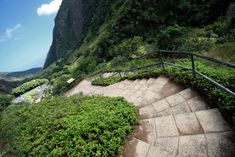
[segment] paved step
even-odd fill
[[[150,146],[148,152],[147,157],[153,157],[160,156],[164,157],[168,156],[185,157],[193,157],[197,156],[208,157],[230,157],[234,156],[235,152],[234,145],[229,138],[233,136],[233,132],[221,132],[219,133],[199,134],[200,135],[185,136],[160,138],[156,140],[155,144]]]
[[[195,113],[187,113],[161,117],[141,120],[140,125],[136,127],[132,140],[136,142],[135,144],[129,141],[125,146],[130,150],[124,150],[124,156],[129,155],[129,157],[134,154],[133,157],[139,156],[133,152],[127,152],[130,151],[135,151],[134,147],[143,153],[142,155],[147,153],[146,157],[165,156],[211,156],[219,154],[219,156],[230,156],[234,155],[235,149],[234,145],[231,140],[233,136],[232,130],[229,126],[226,121],[224,121],[220,113],[217,109],[212,109],[204,111],[199,111]],[[139,148],[135,147],[137,142],[138,147]]]
[[[142,107],[139,112],[140,114],[140,118],[143,119],[156,117],[172,115],[182,113],[197,112],[195,111],[206,110],[208,107],[205,101],[201,98],[200,98],[196,92],[190,88],[187,89],[165,98],[161,100],[154,102],[149,105]]]
[[[227,123],[222,117],[220,113],[217,109],[212,109],[208,110],[200,111],[193,113],[186,113],[173,115],[154,118],[141,120],[139,125],[136,128],[136,130],[134,136],[139,139],[150,144],[158,138],[163,137],[171,137],[176,136],[191,135],[209,133],[228,131],[231,131],[231,129]]]
[[[178,84],[172,81],[169,81],[169,79],[161,76],[157,79],[149,79],[146,82],[139,84],[143,86],[136,86],[131,90],[127,91],[124,95],[125,98],[130,102],[135,103],[133,104],[139,108],[146,106],[167,96],[173,94],[177,92],[182,91],[183,87]],[[169,85],[171,86],[170,90],[168,89]],[[161,92],[164,91],[166,92]]]
[[[168,137],[158,138],[152,145],[136,138],[129,139],[124,147],[124,150],[122,154],[123,157],[234,157],[235,151],[235,147],[230,138],[234,136],[234,133],[230,131],[227,132],[211,133],[206,134],[190,135],[174,137]]]

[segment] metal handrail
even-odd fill
[[[161,64],[164,71],[165,69],[165,65],[168,65],[183,69],[187,70],[191,70],[193,74],[194,77],[196,77],[196,73],[197,74],[205,79],[216,86],[217,87],[221,89],[229,94],[233,96],[235,96],[235,93],[229,89],[225,87],[219,83],[210,78],[204,74],[196,70],[195,59],[195,57],[198,57],[205,60],[210,61],[214,63],[226,66],[231,68],[235,68],[235,64],[233,64],[221,61],[220,60],[209,57],[194,53],[186,52],[172,51],[162,50],[158,50],[158,55],[160,56]],[[166,53],[175,54],[183,54],[191,57],[192,68],[190,68],[179,65],[173,63],[165,62],[163,56],[163,54],[168,54]]]
[[[211,57],[201,55],[196,53],[188,52],[173,51],[163,50],[159,49],[161,50],[158,50],[158,54],[160,53],[164,53],[179,54],[185,54],[185,55],[198,57],[205,60],[210,61],[214,63],[215,63],[219,64],[224,65],[231,68],[235,68],[235,64],[225,62]]]

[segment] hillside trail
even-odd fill
[[[161,76],[156,79],[155,78],[136,80],[133,81],[127,80],[105,87],[100,87],[91,85],[91,79],[84,80],[64,94],[69,97],[78,93],[82,93],[85,95],[100,95],[114,97],[118,96],[123,97],[137,107],[140,120],[139,124],[135,126],[134,133],[126,142],[122,155],[124,157],[196,157],[235,157],[235,147],[232,141],[234,134],[231,127],[228,124],[222,117],[220,112],[215,108],[211,109],[202,97],[192,88],[185,89],[180,85],[170,80],[167,77]]]

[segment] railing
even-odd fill
[[[197,74],[198,75],[202,77],[208,81],[229,94],[233,96],[235,96],[235,93],[229,89],[205,75],[198,71],[197,71],[195,62],[195,58],[197,57],[204,60],[212,62],[218,64],[226,66],[231,68],[235,68],[235,64],[233,64],[225,62],[209,57],[204,56],[197,54],[188,52],[170,51],[162,50],[158,50],[158,54],[160,57],[161,65],[163,69],[164,70],[165,70],[165,66],[171,66],[187,70],[191,70],[193,74],[193,75],[195,78]],[[163,55],[165,55],[166,54],[179,54],[189,56],[191,59],[192,66],[191,68],[185,67],[181,65],[179,65],[169,62],[165,61]]]
[[[124,71],[122,70],[121,72],[120,70],[113,73],[113,75],[109,77],[115,77],[113,76],[118,75],[121,79],[123,78],[122,73],[134,72],[138,70],[144,69],[150,67],[162,67],[164,72],[166,70],[165,67],[166,66],[172,66],[174,67],[192,71],[193,76],[196,77],[196,75],[200,75],[198,76],[202,77],[208,81],[213,84],[217,87],[221,89],[227,93],[233,96],[235,96],[235,93],[229,89],[225,87],[219,83],[210,78],[204,74],[198,71],[196,67],[195,60],[196,57],[214,63],[221,65],[226,66],[230,68],[234,68],[235,70],[235,64],[233,64],[221,61],[220,60],[209,57],[194,53],[186,52],[172,51],[162,50],[158,50],[158,55],[160,59],[160,62],[155,62],[157,63],[147,65],[140,67],[135,68]],[[163,56],[167,54],[174,54],[182,55],[190,57],[191,63],[191,67],[185,67],[181,65],[165,61]],[[102,68],[102,70],[87,76],[84,78],[93,77],[99,77],[103,82],[103,73],[109,71],[104,71]]]

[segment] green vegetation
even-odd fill
[[[12,90],[12,94],[16,96],[18,96],[25,93],[30,90],[40,85],[48,83],[48,80],[46,79],[37,79],[30,81],[23,84],[16,88]]]
[[[127,79],[133,80],[138,79],[155,77],[156,78],[162,73],[169,76],[172,79],[179,82],[187,87],[194,87],[207,98],[212,107],[219,107],[220,111],[225,115],[228,121],[232,122],[232,116],[235,119],[235,98],[226,93],[222,90],[219,89],[209,82],[203,78],[198,75],[195,79],[193,76],[192,71],[184,70],[173,67],[168,66],[164,72],[163,72],[161,67],[151,67],[142,69],[135,72],[131,74],[127,74],[126,76],[122,78],[118,77],[100,78],[97,79],[92,82],[93,85],[105,86],[113,84],[121,81]],[[197,70],[208,76],[219,83],[235,92],[235,70],[233,69],[222,67],[224,66],[213,65],[204,61],[196,60],[196,66]],[[179,59],[177,60],[170,60],[175,63],[186,67],[191,67],[191,61],[186,59]],[[235,125],[235,121],[233,122]]]
[[[18,96],[25,93],[26,98],[31,100],[34,93],[34,88],[49,81],[54,86],[52,94],[56,96],[89,75],[101,72],[126,72],[142,66],[153,64],[159,61],[156,51],[160,49],[196,52],[235,63],[235,4],[230,0],[225,1],[221,0],[198,1],[188,0],[175,1],[171,0],[100,0],[78,1],[72,0],[63,2],[56,18],[53,42],[45,64],[46,69],[42,70],[32,81],[27,82],[16,88],[8,82],[0,80],[0,93],[9,93],[13,87],[12,95]],[[11,97],[5,96],[0,96],[0,102],[2,114],[0,121],[0,139],[7,143],[6,156],[117,156],[121,149],[127,135],[131,133],[132,127],[137,121],[135,110],[132,106],[121,98],[91,97],[86,97],[78,95],[70,98],[61,97],[49,99],[35,105],[10,106]],[[110,85],[126,79],[138,79],[154,77],[164,74],[188,87],[194,87],[207,97],[212,106],[218,107],[227,117],[229,121],[235,120],[235,99],[214,86],[204,79],[200,77],[193,78],[192,72],[167,66],[164,73],[161,68],[149,67],[128,73],[124,78],[114,77],[94,80],[91,84],[105,86]],[[233,70],[218,66],[214,66],[200,60],[196,60],[197,69],[235,92],[235,74]],[[182,65],[191,67],[191,61],[175,56],[165,56],[172,61]],[[69,86],[66,81],[71,78],[76,78],[75,83]]]
[[[60,89],[67,85],[66,80],[73,77],[78,80],[82,79],[87,75],[99,70],[107,64],[120,60],[129,61],[148,54],[156,55],[157,49],[161,49],[187,51],[193,51],[228,61],[234,62],[235,54],[234,47],[235,39],[234,14],[235,7],[231,0],[225,2],[221,0],[202,1],[198,2],[191,0],[174,1],[170,0],[161,0],[157,1],[153,0],[122,0],[118,1],[110,0],[92,0],[90,1],[82,1],[82,13],[72,14],[77,10],[73,7],[78,3],[74,1],[65,2],[59,11],[56,26],[60,30],[64,32],[64,37],[58,45],[58,51],[50,51],[47,61],[51,63],[56,61],[41,72],[38,78],[47,78],[52,81],[54,87],[54,93],[58,94]],[[76,46],[71,46],[69,41],[74,33],[70,29],[74,30],[74,27],[78,29],[83,28],[81,34],[76,41]],[[76,24],[81,15],[85,22],[79,24],[79,28]],[[58,38],[54,36],[56,42]],[[64,52],[66,50],[70,51]]]
[[[121,150],[126,138],[132,131],[132,127],[137,121],[137,117],[135,109],[132,105],[120,98],[96,97],[87,97],[78,95],[70,98],[60,97],[47,100],[35,105],[17,106],[9,106],[2,116],[0,123],[0,136],[7,144],[7,149],[6,156],[85,156],[116,156]]]
[[[1,112],[11,104],[12,98],[11,96],[5,95],[1,95],[0,93],[0,112]]]
[[[119,82],[123,80],[123,79],[118,76],[114,76],[116,77],[101,78],[96,79],[92,81],[92,85],[101,86],[108,86]]]

